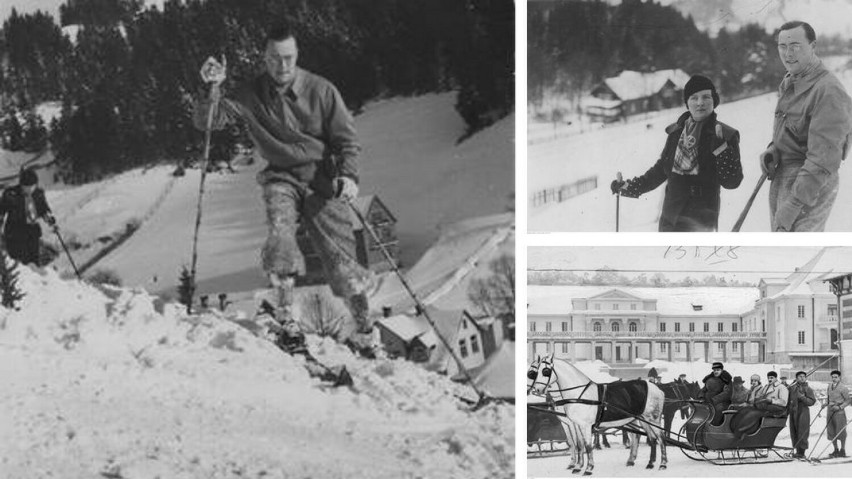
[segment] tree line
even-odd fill
[[[773,35],[754,23],[734,31],[721,30],[715,38],[699,30],[690,16],[685,17],[674,8],[650,1],[625,0],[615,7],[601,0],[556,2],[552,1],[531,2],[528,6],[528,103],[539,107],[548,92],[569,96],[574,104],[596,84],[625,70],[645,72],[679,68],[689,74],[703,74],[712,79],[724,100],[776,89],[785,70],[778,58]]]
[[[191,124],[192,102],[203,93],[198,71],[206,56],[227,56],[229,73],[226,89],[262,70],[263,34],[270,24],[285,18],[292,24],[300,44],[300,65],[329,79],[340,89],[350,108],[357,111],[374,98],[458,90],[456,107],[472,133],[510,113],[514,99],[514,6],[511,0],[259,0],[167,0],[161,10],[138,0],[68,0],[60,9],[59,23],[43,12],[22,15],[14,11],[4,23],[0,41],[0,117],[8,119],[12,111],[27,112],[42,101],[62,100],[62,114],[50,127],[50,142],[59,162],[71,172],[97,176],[164,159],[175,159],[199,155],[202,136]],[[74,25],[76,39],[64,34],[60,25]],[[231,140],[242,135],[238,131],[223,136]]]
[[[754,287],[756,284],[733,279],[729,279],[724,276],[706,275],[700,278],[693,278],[689,276],[674,281],[664,274],[659,272],[651,274],[642,273],[634,276],[628,276],[611,269],[604,268],[596,271],[579,274],[571,271],[539,271],[531,270],[527,272],[527,283],[533,285],[579,285],[598,286],[605,285],[635,287],[656,287],[660,288],[679,287]]]

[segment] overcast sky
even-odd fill
[[[699,279],[712,274],[742,281],[756,283],[762,278],[782,278],[793,272],[795,268],[803,265],[819,251],[821,247],[769,247],[749,246],[739,247],[675,246],[671,247],[643,246],[601,246],[595,247],[578,246],[574,247],[528,247],[528,270],[549,269],[571,270],[581,276],[585,272],[607,267],[618,270],[632,270],[623,274],[630,277],[646,272],[649,277],[656,271],[662,272],[671,279],[678,279],[688,276]]]

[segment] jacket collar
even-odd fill
[[[305,86],[304,71],[300,68],[296,66],[293,82],[287,87],[281,87],[277,85],[268,73],[264,73],[262,77],[266,87],[271,97],[286,95],[294,100],[302,96],[305,90]]]
[[[791,75],[789,72],[785,75],[780,87],[780,93],[783,93],[785,89],[792,85],[795,94],[799,94],[809,89],[821,78],[828,72],[821,59],[817,57],[814,62],[810,65],[802,72],[796,75]]]
[[[682,130],[685,126],[686,121],[690,118],[690,112],[686,111],[681,115],[675,123],[666,128],[666,133],[670,134],[676,131]],[[708,118],[704,120],[705,124],[704,129],[709,125],[715,125],[716,121],[716,115],[715,110]]]

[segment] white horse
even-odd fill
[[[536,376],[531,389],[538,395],[550,394],[557,404],[562,400],[571,400],[559,406],[566,416],[559,416],[566,434],[575,446],[575,458],[568,467],[575,475],[583,468],[584,456],[589,460],[583,475],[591,475],[594,468],[592,428],[619,427],[629,425],[633,427],[641,426],[650,441],[651,454],[647,469],[653,469],[656,458],[656,446],[659,441],[661,454],[660,469],[666,469],[667,459],[665,444],[660,438],[662,431],[660,427],[665,399],[661,390],[653,384],[647,383],[647,392],[643,411],[635,416],[627,413],[628,405],[618,403],[618,397],[611,397],[600,398],[598,385],[574,366],[566,361],[554,358],[552,354],[540,359]],[[631,448],[627,466],[634,466],[637,455],[639,442],[635,433],[631,432]],[[607,420],[596,424],[603,407],[607,408]],[[630,385],[636,381],[627,381],[621,385]],[[644,386],[635,385],[640,389]]]

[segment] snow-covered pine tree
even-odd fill
[[[187,306],[187,314],[192,314],[192,307],[195,288],[195,283],[186,265],[183,265],[181,269],[178,288],[179,302]]]
[[[4,250],[0,249],[0,293],[2,293],[2,306],[12,309],[17,309],[17,302],[24,298],[25,294],[19,289],[18,282],[19,273],[18,269],[19,263],[9,258]]]

